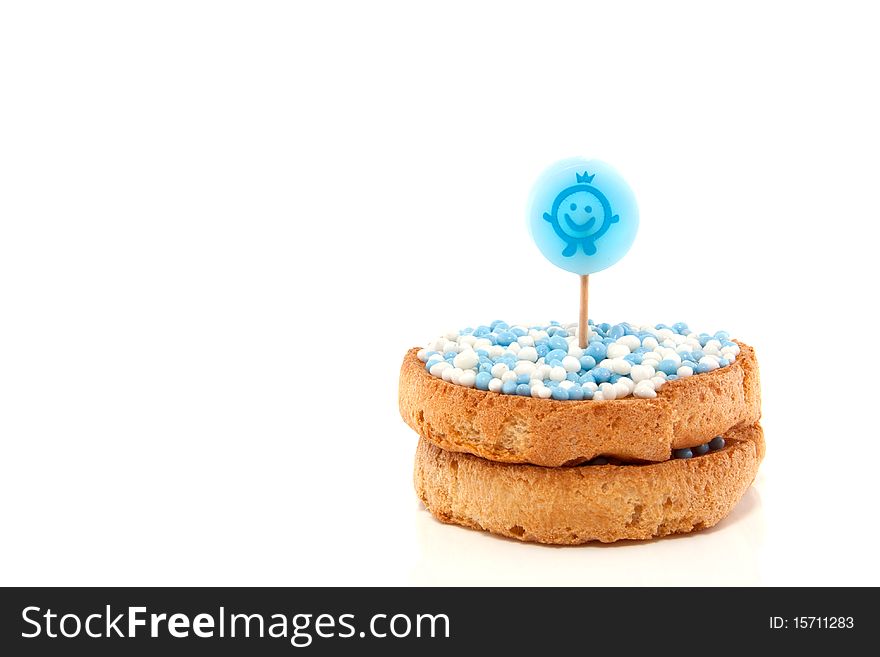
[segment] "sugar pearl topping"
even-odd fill
[[[741,350],[724,330],[713,334],[692,332],[683,321],[670,325],[643,326],[632,324],[589,324],[589,343],[584,350],[577,343],[577,324],[561,324],[557,322],[539,326],[510,325],[499,320],[487,325],[447,332],[429,343],[417,353],[430,375],[453,384],[497,393],[567,401],[620,399],[631,395],[640,398],[654,398],[665,383],[681,378],[702,374],[731,365]]]

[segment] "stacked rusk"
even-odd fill
[[[562,401],[493,393],[446,382],[427,373],[414,348],[406,354],[400,374],[399,406],[403,418],[420,436],[416,454],[414,481],[418,497],[437,519],[522,540],[553,544],[578,544],[591,541],[612,542],[624,539],[649,539],[711,527],[727,516],[752,483],[764,454],[758,366],[753,349],[739,342],[741,352],[730,366],[666,383],[653,399],[626,398],[607,401]],[[673,458],[684,454],[695,454],[689,458]],[[714,441],[712,450],[702,447]]]

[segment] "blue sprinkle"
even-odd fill
[[[482,371],[476,375],[475,387],[480,390],[488,390],[489,384],[492,378],[491,374],[487,371]]]
[[[631,353],[624,355],[623,359],[635,365],[641,364],[643,359],[642,354],[638,353]]]
[[[677,379],[678,378],[677,374],[673,374],[668,376],[667,377],[667,381],[673,381]]]
[[[481,348],[482,349],[477,349],[475,353],[482,358],[488,358],[489,354],[490,353],[486,350]]]
[[[428,360],[424,368],[428,371],[436,364],[440,362],[444,362],[442,359],[434,358]]]
[[[475,330],[471,327],[467,327],[465,328],[460,330],[459,334],[463,336],[472,334]]]
[[[728,332],[721,330],[723,331],[718,331],[714,334],[714,338],[720,341],[729,340],[730,336]]]
[[[549,350],[548,345],[543,343],[541,344],[536,344],[535,348],[537,353],[539,357],[545,357]]]
[[[721,343],[722,347],[729,347],[736,346],[736,343],[730,340],[722,340]]]
[[[673,450],[673,457],[677,459],[688,459],[693,457],[693,451],[689,448],[679,449]]]
[[[611,325],[607,323],[601,323],[598,328],[603,334],[607,334],[607,332],[611,329]]]
[[[454,359],[454,357],[458,354],[455,352],[445,352],[443,356],[445,360],[450,361]]]
[[[725,445],[725,439],[721,436],[716,436],[708,443],[710,450],[716,451],[722,449]]]
[[[611,377],[612,373],[610,370],[604,367],[595,367],[591,372],[595,382],[598,383],[608,382]]]
[[[612,338],[608,337],[604,337],[602,340],[603,344],[608,345],[612,344],[616,341]]]
[[[677,371],[678,365],[675,361],[668,359],[664,359],[658,363],[657,368],[658,371],[661,371],[668,375],[674,375]]]
[[[730,363],[730,361],[726,358],[720,358],[719,361],[719,366],[722,367],[727,367]]]
[[[484,340],[485,339],[489,340],[492,345],[496,345],[497,343],[497,337],[495,333],[489,333],[484,336]]]
[[[486,335],[491,332],[491,328],[484,325],[482,325],[476,328],[473,334],[476,337],[482,337]]]
[[[672,330],[679,334],[685,334],[682,332],[688,329],[688,325],[683,322],[675,322],[671,327]]]
[[[582,400],[584,397],[584,393],[583,389],[579,386],[575,386],[568,389],[568,396],[570,400]]]
[[[552,390],[552,398],[561,401],[565,401],[569,399],[568,393],[565,389],[558,387],[554,387]]]
[[[490,363],[481,363],[479,367],[479,372],[481,373],[485,372],[487,373],[491,373],[492,364]]]
[[[517,395],[522,396],[531,396],[531,391],[530,387],[527,383],[523,383],[516,386],[515,390]]]
[[[660,323],[655,325],[655,329],[659,331],[659,330],[667,328],[669,328],[666,324]]]
[[[617,339],[624,336],[626,332],[625,327],[621,324],[616,324],[609,329],[608,335],[610,338]]]
[[[509,325],[505,322],[501,320],[496,320],[490,324],[492,331],[497,331],[509,328]]]
[[[568,372],[566,375],[566,379],[573,382],[578,382],[578,374],[574,372]]]
[[[501,392],[504,394],[515,394],[517,387],[517,383],[513,380],[508,380],[503,383]]]
[[[591,356],[597,362],[605,359],[607,354],[607,348],[602,342],[591,342],[585,351],[586,355]]]
[[[550,379],[545,379],[544,381],[544,385],[549,388],[554,388],[558,387],[559,383],[560,382]]]
[[[690,360],[697,362],[706,355],[705,354],[702,350],[696,350],[690,353]]]
[[[697,364],[697,363],[691,360],[685,360],[682,362],[682,366],[687,366],[691,368],[692,370],[696,370]]]
[[[505,347],[516,341],[516,336],[511,332],[505,330],[498,333],[497,336],[497,344]]]
[[[545,356],[545,361],[554,360],[561,360],[567,356],[567,350],[555,348],[548,352]]]
[[[567,342],[564,338],[557,336],[552,336],[549,340],[549,345],[553,350],[557,349],[565,351],[567,354],[568,346]]]
[[[520,337],[527,335],[527,331],[520,327],[515,327],[510,330],[510,332],[514,334],[515,336]]]
[[[551,320],[549,323],[550,326],[560,326],[560,322]]]
[[[536,347],[540,345],[548,345],[549,339],[550,338],[546,338],[542,337],[534,340],[535,346]]]
[[[524,384],[528,384],[530,379],[530,378],[529,374],[522,374],[518,375],[516,381],[518,385]]]
[[[628,323],[623,323],[623,324],[625,328],[625,335],[634,335],[636,334],[636,330]]]
[[[593,391],[586,388],[581,388],[582,390],[584,399],[592,399],[594,394]]]
[[[710,372],[710,367],[706,364],[702,363],[698,363],[694,369],[695,374],[702,374]]]
[[[595,358],[589,355],[584,355],[579,359],[580,361],[581,369],[585,371],[591,370],[596,364]]]
[[[713,339],[708,334],[702,333],[698,336],[698,338],[699,342],[702,347],[706,347],[705,346],[710,339]]]
[[[556,358],[550,359],[545,358],[545,363],[551,367],[553,367],[562,366],[562,362],[561,360]]]
[[[610,377],[608,382],[613,384],[620,380],[621,376],[620,374],[616,373],[612,373]]]
[[[695,447],[691,448],[694,456],[700,456],[706,454],[710,449],[708,444],[703,444]]]
[[[566,338],[570,335],[566,330],[562,329],[558,329],[555,334],[555,337]]]
[[[578,382],[582,385],[585,383],[597,383],[592,373],[589,372],[584,374],[579,377]]]

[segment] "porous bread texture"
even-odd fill
[[[727,367],[665,383],[653,399],[628,398],[604,401],[560,401],[488,392],[449,383],[429,374],[413,349],[406,354],[400,371],[399,406],[402,417],[423,438],[448,451],[470,453],[493,461],[551,466],[574,465],[601,455],[628,461],[667,461],[674,449],[699,445],[737,425],[750,426],[758,421],[761,413],[758,365],[752,347],[738,342],[741,350],[735,361]]]
[[[759,424],[741,426],[725,434],[727,443],[724,449],[698,457],[641,465],[589,465],[552,468],[530,465],[497,463],[470,455],[443,450],[420,438],[415,461],[414,484],[418,495],[425,506],[438,520],[484,530],[523,541],[569,545],[597,541],[607,543],[625,539],[643,540],[712,527],[727,515],[752,483],[764,454],[763,432]]]

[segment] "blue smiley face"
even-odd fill
[[[543,214],[543,219],[550,223],[556,233],[566,244],[561,254],[565,257],[572,257],[580,247],[586,255],[596,254],[596,240],[606,233],[612,225],[618,222],[619,217],[612,212],[609,201],[602,192],[590,184],[594,176],[577,174],[577,184],[565,189],[556,196],[550,211]]]

